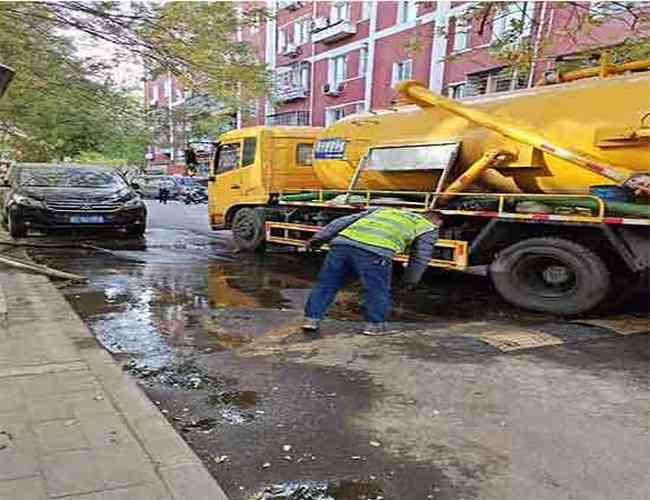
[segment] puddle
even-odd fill
[[[153,367],[135,360],[131,360],[123,365],[123,369],[146,385],[160,385],[188,390],[209,390],[223,387],[227,384],[235,383],[234,379],[215,377],[210,375],[204,370],[194,365],[192,360],[187,360],[177,364],[170,364],[160,367]]]
[[[254,407],[258,401],[258,394],[254,391],[225,391],[218,394],[213,394],[207,398],[207,404],[211,406],[234,406],[238,408],[248,409]]]
[[[316,481],[294,481],[276,484],[265,489],[262,495],[254,498],[261,500],[389,500],[378,486],[370,483],[360,482],[348,480],[343,480],[338,482]]]

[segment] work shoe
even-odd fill
[[[302,330],[307,333],[310,332],[316,332],[319,330],[320,326],[320,320],[311,318],[304,318],[304,320],[302,326]]]
[[[391,335],[397,333],[397,330],[392,330],[388,328],[385,322],[379,323],[367,323],[361,333],[367,336],[382,336]]]

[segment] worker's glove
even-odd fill
[[[311,238],[306,242],[305,247],[309,250],[314,251],[319,249],[324,243],[324,241],[316,238]]]

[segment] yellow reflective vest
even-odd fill
[[[436,226],[424,217],[415,213],[391,208],[380,208],[356,221],[338,234],[358,242],[391,250],[397,253],[404,253],[416,238],[425,233],[434,230]]]

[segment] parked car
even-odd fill
[[[138,190],[137,190],[142,197],[148,199],[154,199],[158,197],[160,188],[165,186],[169,192],[169,199],[175,199],[179,196],[180,190],[179,184],[174,176],[166,175],[144,175],[136,177],[134,181],[138,186]]]
[[[130,236],[140,236],[145,232],[147,212],[144,203],[132,187],[113,169],[106,167],[78,165],[28,164],[18,164],[11,168],[5,184],[0,214],[2,223],[9,231],[12,237],[25,237],[30,229],[45,231],[60,229],[106,229],[125,230]]]

